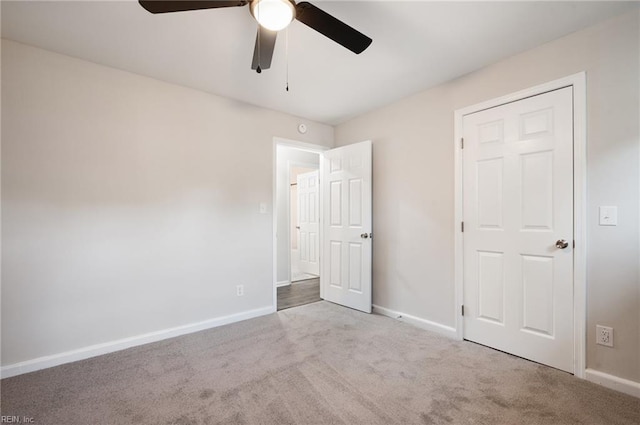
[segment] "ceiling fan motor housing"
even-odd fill
[[[292,0],[252,0],[250,4],[250,11],[252,15],[261,26],[272,31],[279,31],[287,27],[296,17],[296,3]]]

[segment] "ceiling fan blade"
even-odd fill
[[[341,21],[308,2],[301,2],[296,5],[296,19],[313,29],[317,31],[341,45],[357,54],[361,53],[372,43],[372,39],[363,34]]]
[[[205,9],[221,8],[226,7],[243,6],[249,3],[249,0],[222,1],[212,0],[204,1],[206,0],[138,0],[141,6],[148,11],[154,14]]]
[[[265,69],[269,69],[271,64],[273,54],[277,35],[277,31],[271,31],[266,29],[259,25],[254,49],[253,60],[251,68],[260,72]]]

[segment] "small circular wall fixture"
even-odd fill
[[[304,124],[299,124],[298,129],[299,133],[304,134],[307,132],[307,126]]]

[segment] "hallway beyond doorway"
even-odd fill
[[[289,308],[320,301],[320,279],[316,277],[316,278],[304,280],[298,282],[294,282],[290,285],[284,286],[277,288],[277,309],[278,311]]]

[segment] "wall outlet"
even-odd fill
[[[237,292],[237,296],[243,296],[244,294],[244,285],[237,285],[236,288]]]
[[[600,345],[608,346],[609,347],[613,347],[613,328],[604,326],[596,325],[596,343]]]

